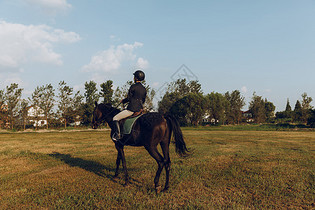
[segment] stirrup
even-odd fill
[[[118,134],[116,133],[114,133],[112,137],[112,140],[116,142],[119,142],[117,141],[121,140],[122,137],[120,135],[120,138],[116,138],[118,137]]]

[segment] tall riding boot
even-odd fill
[[[113,121],[115,129],[114,133],[112,137],[113,140],[116,141],[120,140],[121,138],[120,128],[119,121]]]

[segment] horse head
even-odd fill
[[[102,116],[102,112],[100,111],[98,103],[95,100],[95,107],[93,112],[92,127],[93,129],[97,129],[100,123],[100,120]]]
[[[111,104],[102,104],[104,103],[98,104],[96,101],[95,103],[95,107],[93,112],[92,127],[93,129],[97,129],[100,124],[104,121],[109,121],[111,116],[110,116],[113,111],[113,108]]]

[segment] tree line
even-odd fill
[[[239,90],[229,91],[225,93],[212,92],[207,94],[203,93],[201,85],[198,81],[186,81],[186,79],[179,79],[168,84],[166,92],[158,103],[158,112],[165,114],[172,114],[177,118],[182,126],[208,124],[236,124],[252,122],[257,123],[304,123],[314,127],[315,115],[315,111],[311,105],[312,99],[305,93],[302,94],[302,100],[297,100],[294,109],[291,108],[289,101],[287,101],[286,110],[275,113],[275,105],[261,96],[254,93],[249,104],[249,110],[246,112],[242,111],[245,105],[245,99]],[[123,108],[119,103],[122,98],[126,97],[129,87],[133,81],[129,81],[124,85],[113,90],[113,81],[107,80],[98,87],[94,81],[89,81],[84,84],[84,93],[77,92],[64,81],[60,81],[56,91],[51,84],[44,85],[36,87],[31,96],[26,99],[22,99],[23,88],[14,83],[0,91],[0,127],[13,129],[16,127],[24,128],[32,126],[30,122],[32,120],[32,124],[40,119],[46,120],[46,128],[55,127],[66,127],[70,125],[76,125],[76,121],[82,125],[89,126],[91,122],[94,108],[94,102],[100,100],[104,103],[110,103],[114,106],[119,106]],[[148,93],[144,106],[146,111],[153,111],[153,100],[155,96],[155,90],[148,85],[144,81],[144,85]],[[30,120],[29,112],[31,106],[33,111],[31,119]]]
[[[315,117],[315,111],[311,105],[312,99],[305,93],[302,94],[302,100],[297,100],[295,107],[292,111],[288,100],[286,110],[275,113],[276,108],[274,104],[261,96],[258,95],[254,92],[246,112],[242,111],[245,105],[245,99],[239,90],[229,91],[225,93],[212,92],[207,94],[204,94],[201,88],[201,84],[196,81],[192,81],[188,82],[184,79],[180,79],[173,82],[168,85],[166,92],[162,98],[158,103],[158,111],[162,113],[170,113],[176,116],[182,126],[189,125],[212,124],[228,124],[253,123],[286,123],[307,124],[314,127]]]
[[[132,82],[128,81],[124,86],[113,89],[113,81],[109,80],[99,85],[99,89],[94,81],[85,82],[84,87],[85,90],[83,94],[78,91],[74,91],[73,87],[71,87],[64,81],[60,81],[58,85],[57,90],[50,84],[39,86],[36,87],[31,96],[26,99],[22,98],[23,87],[22,89],[15,82],[5,88],[4,90],[0,90],[0,128],[14,129],[16,127],[23,127],[24,130],[27,127],[40,127],[33,123],[43,119],[47,122],[45,125],[47,129],[51,127],[66,127],[70,125],[76,125],[77,121],[81,125],[89,126],[91,122],[95,101],[99,101],[101,99],[103,103],[111,103],[115,106],[118,106],[121,99],[127,96],[128,89]],[[144,82],[144,85],[148,92],[145,106],[147,111],[153,110],[153,104],[154,90]],[[33,107],[31,117],[29,111]]]

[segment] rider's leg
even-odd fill
[[[113,140],[116,141],[120,139],[121,139],[120,127],[119,122],[120,121],[113,121],[115,130],[114,129],[114,133],[112,137]]]
[[[114,116],[113,121],[115,128],[115,132],[112,138],[115,142],[116,141],[120,139],[121,139],[121,135],[120,131],[119,120],[126,118],[132,115],[134,113],[128,110],[124,110],[122,111],[116,115]]]

